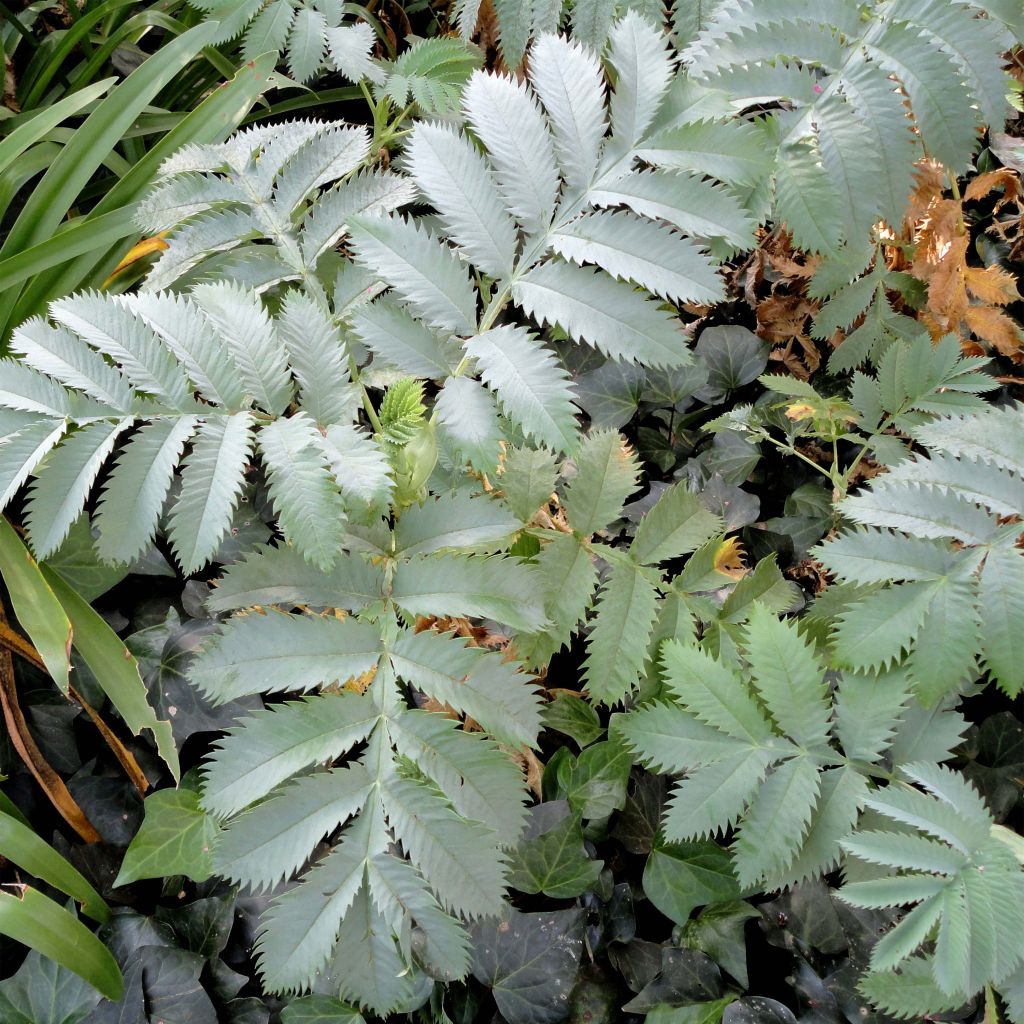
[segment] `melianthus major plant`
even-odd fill
[[[999,524],[1019,493],[1020,465],[981,453],[982,418],[930,421],[948,409],[976,410],[991,380],[948,339],[934,348],[886,308],[870,345],[878,374],[856,374],[848,403],[788,381],[764,380],[801,411],[780,424],[778,409],[734,409],[715,424],[793,451],[802,419],[833,442],[855,440],[896,467],[887,480],[839,507],[879,535],[844,534],[821,547],[822,561],[852,584],[827,593],[801,626],[779,620],[801,597],[768,558],[737,582],[737,546],[722,520],[680,481],[667,488],[633,527],[623,522],[640,473],[633,448],[613,430],[580,431],[577,389],[560,356],[583,345],[595,361],[671,385],[696,364],[678,309],[723,298],[721,261],[752,246],[758,225],[773,218],[822,259],[820,293],[837,292],[836,325],[856,319],[841,291],[870,260],[872,225],[899,216],[920,151],[962,168],[974,145],[974,124],[999,109],[1005,81],[989,68],[1006,39],[998,5],[978,6],[721,4],[679,56],[659,28],[632,11],[609,28],[607,56],[551,33],[534,41],[526,79],[479,71],[467,79],[457,117],[450,101],[476,59],[460,44],[432,88],[418,83],[414,59],[383,69],[366,28],[336,28],[310,45],[352,79],[375,86],[374,131],[312,120],[241,132],[222,146],[188,147],[169,161],[139,216],[168,243],[138,295],[71,295],[18,329],[0,372],[0,504],[7,505],[31,478],[24,521],[37,556],[56,551],[96,490],[97,551],[108,562],[130,563],[162,536],[187,575],[215,560],[248,477],[264,481],[280,536],[224,571],[207,604],[227,619],[191,670],[192,681],[216,703],[263,693],[285,695],[223,736],[205,765],[202,806],[214,823],[213,868],[248,888],[277,890],[257,945],[267,989],[338,993],[382,1014],[419,1007],[434,985],[467,974],[470,921],[502,912],[510,855],[525,819],[526,790],[511,751],[535,745],[543,719],[535,672],[585,630],[584,685],[594,704],[630,706],[614,727],[639,760],[680,777],[662,831],[669,842],[737,829],[732,854],[739,883],[767,890],[845,865],[851,904],[918,907],[878,947],[865,990],[882,1006],[911,1015],[1008,981],[1024,953],[1007,918],[985,923],[985,906],[1022,904],[1020,870],[976,794],[944,768],[962,721],[946,704],[976,675],[977,655],[1008,690],[1019,689],[1005,627],[981,624],[1000,595],[1016,605],[1014,524]],[[463,619],[485,622],[498,650],[466,640]],[[908,461],[910,430],[946,455]],[[391,117],[410,98],[447,119]],[[395,169],[377,166],[381,146],[402,145]],[[895,532],[925,522],[932,542]],[[856,295],[885,299],[872,276]],[[916,996],[903,1001],[896,989],[912,976]],[[306,867],[325,836],[330,850]]]

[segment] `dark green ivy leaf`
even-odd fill
[[[363,1018],[355,1009],[335,998],[319,995],[310,995],[293,1000],[284,1009],[281,1016],[282,1024],[363,1024]]]
[[[598,714],[591,704],[571,694],[564,692],[558,692],[553,700],[544,707],[542,717],[546,728],[565,734],[571,738],[582,748],[596,741],[602,735],[603,730]]]
[[[212,853],[218,830],[216,822],[201,809],[198,793],[185,789],[157,791],[145,799],[145,817],[141,827],[129,847],[115,883],[118,887],[143,878],[156,878],[179,874],[197,881],[204,881],[212,872]]]
[[[472,927],[473,952],[472,973],[477,980],[491,988],[499,1010],[509,1024],[549,1024],[568,1016],[570,995],[575,984],[583,946],[585,913],[580,909],[524,914],[510,908],[503,917],[482,919]]]
[[[751,382],[761,374],[767,365],[769,346],[748,329],[738,325],[728,325],[708,328],[702,331],[693,351],[703,358],[708,370],[708,383],[695,393],[700,401],[711,404],[721,401],[728,392]]]
[[[623,1006],[624,1011],[630,1013],[648,1013],[658,1005],[665,1004],[674,1007],[715,999],[721,995],[721,981],[719,969],[708,956],[700,952],[672,947],[663,947],[661,955],[660,971],[635,997]]]
[[[677,1007],[662,1005],[653,1008],[646,1016],[645,1024],[719,1024],[725,1009],[737,997],[727,996],[721,999],[708,1002],[693,1003]]]
[[[28,955],[15,974],[0,983],[0,1020],[5,1024],[78,1024],[100,1000],[100,993],[81,977],[33,950]]]
[[[797,1019],[787,1007],[773,999],[761,997],[751,997],[738,1000],[727,1007],[723,1015],[722,1024],[797,1024]]]
[[[590,858],[585,848],[580,818],[572,812],[567,800],[533,806],[523,837],[510,859],[509,885],[523,893],[543,893],[555,899],[572,898],[594,888],[603,863]]]
[[[682,943],[685,947],[705,952],[740,983],[745,989],[748,985],[748,977],[745,932],[745,924],[747,920],[759,917],[759,912],[747,902],[734,901],[706,907],[696,918],[687,922],[683,928]]]
[[[737,899],[741,894],[727,852],[712,841],[686,843],[658,845],[651,853],[644,872],[643,883],[645,894],[660,911],[678,924],[686,923],[692,911],[700,906]]]

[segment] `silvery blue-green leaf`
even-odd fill
[[[204,767],[203,807],[219,817],[229,817],[268,794],[279,784],[309,765],[338,757],[367,736],[377,723],[379,716],[367,698],[348,691],[320,695],[276,705],[271,709],[256,712],[244,719],[244,725],[231,730],[219,740]]]
[[[485,159],[474,145],[462,134],[441,124],[421,122],[414,129],[405,151],[410,171],[420,190],[437,210],[448,236],[463,249],[473,264],[492,277],[507,278],[511,273],[518,242],[516,226],[504,208]]]
[[[385,455],[373,438],[350,425],[338,424],[329,427],[321,443],[330,465],[338,486],[347,502],[354,502],[372,507],[388,504],[394,485],[393,470]]]
[[[596,172],[601,145],[606,129],[604,97],[605,83],[600,63],[596,55],[577,42],[553,35],[543,35],[535,42],[531,51],[530,72],[531,83],[546,111],[552,131],[552,141],[563,177],[573,187],[582,189],[590,185]]]
[[[21,429],[3,438],[0,442],[0,509],[5,508],[42,460],[61,439],[68,427],[65,420],[42,419],[30,423]]]
[[[133,424],[131,419],[122,419],[112,423],[101,421],[86,426],[65,440],[57,450],[51,454],[38,474],[29,496],[26,518],[29,536],[38,558],[42,559],[57,549],[66,537],[71,526],[81,513],[88,495],[103,464],[111,453],[118,437]]]
[[[277,337],[273,324],[258,296],[228,281],[212,284],[202,284],[193,289],[192,297],[208,317],[231,354],[247,390],[264,410],[273,415],[282,415],[292,398],[292,383],[288,373],[285,350]]]
[[[754,225],[749,215],[732,193],[723,186],[713,184],[691,173],[651,170],[634,172],[590,193],[590,201],[597,206],[625,206],[643,216],[664,220],[686,234],[697,238],[720,239],[740,250],[752,246]]]
[[[628,11],[611,32],[609,57],[618,75],[610,103],[613,146],[617,152],[627,152],[635,147],[656,115],[659,104],[668,89],[674,63],[669,51],[667,36],[633,11]]]
[[[458,348],[443,337],[443,333],[431,328],[423,321],[412,317],[404,307],[385,297],[358,309],[351,317],[351,330],[360,341],[387,364],[396,368],[404,373],[429,379],[443,379],[453,372],[459,360]]]
[[[296,8],[288,43],[288,65],[290,75],[299,82],[305,82],[312,78],[322,63],[326,41],[327,22],[323,15],[315,8],[303,5]]]
[[[497,466],[502,436],[498,419],[495,399],[489,391],[477,382],[464,377],[450,377],[436,399],[435,408],[439,425],[453,447],[482,472],[493,472]]]
[[[257,436],[257,441],[268,476],[269,492],[277,514],[278,524],[287,542],[296,546],[311,563],[325,570],[330,569],[342,551],[344,536],[345,511],[343,498],[324,452],[318,427],[306,413],[300,412],[291,417],[278,419],[262,427]]]
[[[240,410],[245,401],[245,391],[227,346],[222,341],[201,309],[188,297],[168,292],[144,292],[124,299],[129,307],[153,329],[183,366],[194,386],[210,401],[232,411]]]
[[[177,558],[184,572],[191,573],[199,569],[213,556],[230,525],[231,515],[240,494],[252,440],[252,417],[245,412],[233,416],[209,418],[200,426],[191,451],[184,461],[181,488],[169,515],[168,535]]]
[[[350,381],[347,350],[340,333],[327,314],[308,296],[300,292],[289,292],[274,323],[279,336],[287,351],[292,372],[299,384],[301,409],[321,428],[353,420],[358,406],[358,396]]]
[[[198,421],[194,415],[175,419],[157,420],[143,425],[128,442],[118,459],[100,498],[96,519],[98,534],[96,548],[101,558],[109,562],[131,562],[151,543],[176,469],[181,459],[185,445],[195,431]]]
[[[313,190],[326,183],[343,177],[362,163],[368,153],[370,141],[367,129],[363,127],[334,126],[318,134],[299,149],[288,161],[278,175],[273,195],[273,202],[285,216],[290,215]]]
[[[321,255],[338,241],[348,229],[348,221],[353,216],[389,213],[413,201],[416,194],[415,185],[410,179],[387,171],[368,169],[359,172],[333,188],[323,192],[311,202],[305,214],[299,233],[299,243],[306,265],[313,266]]]
[[[188,395],[188,384],[182,369],[151,328],[124,303],[97,293],[84,293],[51,303],[50,316],[79,335],[100,352],[115,361],[135,387],[150,394],[176,408],[181,408]]]
[[[501,326],[472,337],[466,344],[467,352],[476,360],[482,378],[495,393],[505,415],[518,424],[525,434],[555,450],[570,452],[576,447],[578,433],[573,402],[574,391],[569,376],[552,353],[521,327]]]
[[[435,327],[465,334],[472,333],[476,315],[476,295],[467,270],[454,252],[413,221],[397,217],[361,217],[352,219],[350,229],[356,259],[376,273],[423,318]]]
[[[521,523],[503,504],[484,495],[472,497],[465,492],[428,498],[421,504],[413,506],[404,512],[395,526],[395,551],[406,557],[432,553],[448,549],[497,549],[521,528]]]
[[[130,383],[97,352],[85,345],[69,331],[63,328],[54,328],[41,318],[35,317],[20,325],[12,334],[10,348],[28,366],[55,379],[67,387],[76,389],[122,413],[129,412],[133,397]]]
[[[586,214],[552,233],[551,246],[563,258],[579,264],[594,263],[621,280],[631,280],[653,292],[677,302],[715,302],[723,296],[723,285],[711,261],[698,246],[664,226],[625,212]]]
[[[529,235],[548,227],[553,216],[558,189],[558,175],[551,138],[538,104],[526,86],[509,77],[478,72],[469,81],[463,95],[464,110],[470,125],[486,147],[499,189],[509,209]]]
[[[556,260],[536,266],[512,286],[514,300],[532,317],[542,323],[559,326],[574,339],[591,345],[612,358],[653,366],[679,366],[689,361],[690,355],[678,321],[624,282],[617,281],[596,268],[579,267]]]
[[[515,628],[530,631],[540,629],[546,622],[534,568],[510,558],[444,555],[420,557],[396,566],[392,595],[395,602],[412,614],[464,616],[491,618]]]
[[[358,83],[365,78],[376,84],[382,82],[386,74],[372,58],[372,50],[376,40],[372,27],[367,22],[362,21],[349,25],[326,29],[326,37],[329,56],[336,69],[351,82]]]

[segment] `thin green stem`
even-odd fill
[[[373,427],[377,433],[381,433],[383,429],[382,425],[366,390],[361,381],[359,368],[354,358],[350,353],[348,357],[350,376],[353,381],[358,387],[360,391],[362,404]]]
[[[787,454],[793,455],[800,459],[830,480],[830,482],[834,482],[831,472],[799,451],[792,445],[785,444],[766,434],[766,439],[779,450]]]

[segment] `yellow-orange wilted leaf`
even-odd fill
[[[973,297],[989,305],[1003,305],[1021,298],[1016,285],[1015,277],[1000,267],[994,265],[985,268],[969,267],[965,271],[966,286]]]
[[[946,174],[942,165],[932,160],[922,160],[916,165],[914,188],[909,198],[905,222],[911,233],[921,219],[926,216],[932,204],[941,198],[946,186]]]
[[[977,175],[967,186],[964,193],[964,201],[976,200],[984,197],[996,188],[1001,186],[1005,189],[1003,202],[1016,198],[1020,193],[1020,179],[1016,172],[1005,167]]]
[[[981,305],[969,306],[964,315],[964,320],[975,335],[992,346],[1001,354],[1019,361],[1024,353],[1024,336],[1019,325],[1004,312],[991,306]]]
[[[358,676],[353,677],[346,681],[343,688],[355,693],[362,694],[366,692],[376,673],[376,666],[370,669]]]
[[[954,200],[945,199],[933,203],[926,216],[919,224],[914,237],[917,244],[917,251],[914,261],[915,267],[922,263],[937,263],[944,258],[951,241],[961,235],[962,205]]]
[[[964,275],[966,252],[969,239],[967,235],[954,237],[948,248],[926,278],[929,284],[927,306],[934,315],[947,317],[950,326],[958,323],[967,304],[967,296]]]
[[[131,248],[103,284],[104,290],[116,279],[118,275],[138,261],[148,256],[169,248],[168,243],[164,240],[167,232],[163,232],[153,236],[143,239]]]
[[[806,403],[794,403],[786,408],[785,414],[788,419],[795,421],[801,421],[813,417],[815,413],[815,407]]]
[[[720,544],[715,552],[714,567],[718,572],[734,580],[742,579],[748,572],[743,563],[744,553],[742,546],[737,537],[728,537]]]

